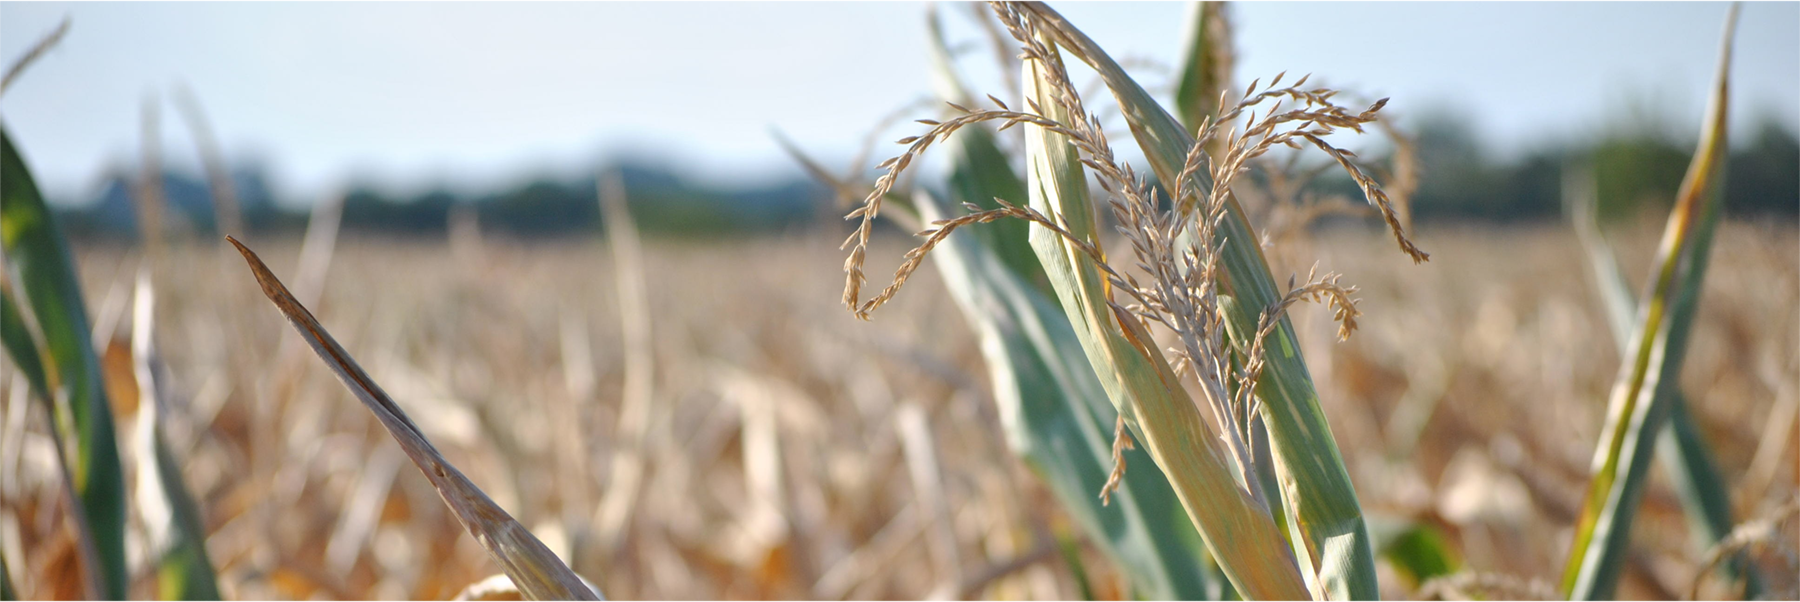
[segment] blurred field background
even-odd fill
[[[527,178],[509,187],[406,190],[350,183],[313,206],[294,206],[255,164],[229,168],[243,205],[244,241],[257,250],[457,466],[584,576],[614,599],[1125,599],[1129,588],[1005,445],[976,338],[929,264],[883,314],[865,324],[843,309],[839,211],[827,186],[793,173],[735,186],[693,176],[670,164],[617,159],[597,171],[621,174],[642,242],[643,305],[621,299],[619,265],[589,173]],[[1565,561],[1619,356],[1582,249],[1562,214],[1563,171],[1574,162],[1594,166],[1604,227],[1635,290],[1641,288],[1692,144],[1691,116],[1629,115],[1592,135],[1502,156],[1488,148],[1453,109],[1410,120],[1422,175],[1412,208],[1430,263],[1412,266],[1369,218],[1333,218],[1270,243],[1275,275],[1332,269],[1360,288],[1361,330],[1339,343],[1328,311],[1304,306],[1293,315],[1330,423],[1372,526],[1418,522],[1438,531],[1466,568],[1549,583]],[[157,285],[158,386],[164,387],[171,440],[205,516],[208,548],[227,599],[445,599],[498,570],[386,433],[272,312],[237,255],[222,247],[206,178],[198,169],[149,159],[97,174],[81,198],[52,199],[70,235],[120,425],[135,415],[130,349],[132,283],[143,266]],[[1787,118],[1754,115],[1733,146],[1727,204],[1680,385],[1727,480],[1738,521],[1769,515],[1800,493],[1800,145]],[[70,599],[82,594],[48,422],[10,361],[0,369],[0,547],[23,599]],[[1657,467],[1637,521],[1621,599],[1685,599],[1697,576],[1683,508]],[[145,244],[139,216],[146,190],[161,191],[163,244]],[[883,274],[912,242],[890,227],[871,252]],[[1415,599],[1419,586],[1381,564],[1384,598]],[[147,108],[145,138],[186,127]],[[871,122],[843,139],[860,142],[867,129],[904,136],[908,127]],[[151,580],[139,570],[132,597],[152,597]],[[1349,182],[1325,178],[1319,194],[1343,193]],[[634,369],[648,371],[647,392],[626,381]],[[633,347],[636,327],[647,328],[648,347]],[[1715,582],[1702,595],[1731,595]]]
[[[948,583],[969,588],[992,569],[1023,558],[1036,563],[964,594],[974,598],[1079,598],[1069,566],[1042,545],[1051,529],[1068,528],[1055,504],[1005,448],[972,335],[934,278],[921,281],[880,320],[860,325],[837,305],[836,237],[812,236],[719,243],[650,242],[644,255],[655,345],[654,410],[645,431],[642,496],[622,524],[601,524],[596,509],[617,477],[624,347],[610,256],[599,242],[536,243],[494,238],[399,242],[349,235],[334,253],[317,312],[470,477],[615,598],[922,598]],[[1362,332],[1336,344],[1328,314],[1310,307],[1296,315],[1335,432],[1369,513],[1425,520],[1444,529],[1469,566],[1519,575],[1551,574],[1574,516],[1617,356],[1571,235],[1556,227],[1443,227],[1422,228],[1419,242],[1438,252],[1429,270],[1396,262],[1382,232],[1331,231],[1308,243],[1312,253],[1362,286],[1368,317]],[[160,328],[189,482],[206,509],[212,551],[228,598],[447,598],[495,569],[371,417],[296,343],[247,278],[217,278],[218,248],[191,240],[151,265],[163,286]],[[1684,382],[1744,516],[1760,515],[1793,496],[1797,479],[1794,423],[1799,239],[1792,228],[1738,222],[1723,231]],[[28,599],[70,597],[74,584],[48,440],[10,370],[6,493]],[[1624,598],[1682,597],[1693,574],[1680,505],[1664,487],[1647,495]],[[95,243],[78,255],[98,315],[126,291],[142,255],[132,248]],[[278,273],[294,273],[297,239],[252,239]],[[1103,598],[1122,595],[1104,559],[1089,550],[1082,561]],[[1626,237],[1622,262],[1648,261],[1654,238]],[[929,437],[910,441],[897,416],[922,412]],[[915,474],[914,453],[935,458],[925,484]],[[1383,576],[1393,598],[1411,597],[1398,575]],[[1415,431],[1402,431],[1406,411],[1427,413]]]

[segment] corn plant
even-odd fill
[[[939,253],[932,255],[945,283],[980,338],[1009,447],[1039,475],[1089,537],[1130,575],[1133,586],[1152,599],[1221,599],[1223,582],[1198,569],[1210,561],[1166,480],[1143,450],[1112,444],[1118,416],[1082,355],[1073,329],[1052,298],[1048,278],[1029,245],[1027,222],[1007,219],[988,228],[946,239]],[[988,127],[980,123],[951,134],[946,142],[952,149],[947,191],[951,200],[988,210],[999,208],[994,199],[1022,197],[1026,189]],[[934,81],[944,101],[965,104],[972,102],[955,69],[935,12],[930,21]],[[909,203],[898,203],[911,225],[947,218],[954,209],[928,191],[919,191]],[[1137,466],[1119,482],[1110,467],[1121,462]],[[1115,486],[1103,497],[1094,494],[1112,482]]]
[[[1691,541],[1701,550],[1714,546],[1730,533],[1734,525],[1728,487],[1711,448],[1694,419],[1688,400],[1678,386],[1652,393],[1668,396],[1667,426],[1658,434],[1656,458],[1673,477],[1673,484],[1687,514]],[[1636,304],[1617,259],[1601,234],[1596,218],[1597,200],[1591,171],[1576,168],[1565,174],[1564,198],[1571,223],[1586,254],[1608,321],[1609,329],[1621,354],[1628,353]],[[1732,574],[1745,578],[1744,598],[1755,598],[1759,589],[1759,581],[1739,557],[1735,556],[1727,566]]]
[[[1331,305],[1346,336],[1355,326],[1354,290],[1339,285],[1336,275],[1313,275],[1280,295],[1247,221],[1229,189],[1248,162],[1279,146],[1311,146],[1326,152],[1350,174],[1392,228],[1401,249],[1419,262],[1428,257],[1407,238],[1382,189],[1325,137],[1340,129],[1358,131],[1374,121],[1385,100],[1357,112],[1331,102],[1334,90],[1279,86],[1280,76],[1260,91],[1254,83],[1233,107],[1211,116],[1189,133],[1093,42],[1047,6],[1028,4],[995,4],[995,12],[1022,50],[1022,108],[971,109],[953,104],[958,113],[944,121],[922,120],[931,130],[899,141],[909,149],[880,166],[887,171],[850,217],[861,222],[847,242],[845,305],[864,319],[896,294],[925,256],[959,227],[1008,219],[1030,222],[1028,239],[1090,366],[1119,416],[1115,448],[1140,440],[1163,473],[1233,589],[1249,598],[1375,598],[1377,593],[1369,533],[1284,311],[1302,299]],[[872,226],[900,173],[930,145],[986,121],[1025,131],[1027,196],[968,205],[969,213],[933,222],[922,245],[908,253],[890,285],[865,301],[863,266]],[[1112,90],[1135,137],[1173,201],[1164,210],[1152,188],[1115,157],[1097,117],[1087,111],[1062,62],[1063,50],[1090,64]],[[1099,206],[1089,198],[1088,170],[1111,198],[1108,204],[1148,285],[1113,267],[1101,243]],[[1260,461],[1252,447],[1257,419],[1268,425],[1269,459]],[[1149,330],[1154,326],[1181,341],[1165,355]],[[1301,108],[1256,115],[1258,104],[1291,101]],[[1247,115],[1241,131],[1228,137],[1221,125]],[[1124,468],[1117,465],[1102,492],[1111,492]]]
[[[1734,4],[1726,19],[1717,74],[1694,158],[1683,181],[1661,241],[1652,278],[1633,309],[1620,292],[1607,292],[1614,316],[1635,312],[1635,325],[1622,349],[1623,361],[1612,389],[1605,426],[1594,456],[1593,471],[1562,583],[1564,593],[1576,600],[1611,598],[1630,542],[1631,524],[1643,490],[1654,445],[1673,411],[1683,416],[1673,421],[1675,436],[1689,442],[1665,444],[1665,456],[1680,466],[1690,507],[1700,507],[1705,529],[1715,540],[1725,534],[1715,523],[1729,524],[1728,504],[1718,498],[1717,480],[1704,477],[1707,461],[1686,418],[1677,383],[1724,197],[1731,45],[1738,10]],[[1621,282],[1604,269],[1599,269],[1603,281]],[[1597,266],[1609,262],[1596,256]],[[1616,291],[1622,284],[1606,287]]]

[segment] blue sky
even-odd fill
[[[302,203],[349,181],[369,182],[402,193],[439,185],[497,189],[534,176],[577,174],[620,152],[678,160],[691,175],[716,182],[763,178],[792,169],[768,133],[776,127],[821,157],[848,157],[880,117],[928,91],[923,3],[502,3],[9,3],[0,4],[0,59],[9,62],[66,15],[74,19],[70,35],[0,99],[0,113],[51,197],[86,197],[107,165],[131,165],[138,151],[141,109],[147,97],[161,98],[165,161],[177,167],[193,164],[193,145],[170,100],[177,85],[189,85],[204,105],[228,155],[258,158],[270,167],[279,194]],[[1233,3],[1241,83],[1285,70],[1373,97],[1392,96],[1391,110],[1403,117],[1450,107],[1502,152],[1597,133],[1635,102],[1673,117],[1677,132],[1695,129],[1715,60],[1725,3]],[[1800,3],[1747,3],[1736,44],[1734,114],[1740,127],[1770,114],[1793,130],[1800,121]],[[1186,5],[1179,3],[1052,3],[1116,56],[1171,60],[1179,44]],[[970,54],[968,78],[982,91],[1009,91],[1014,84],[996,80],[991,56]],[[942,5],[953,40],[980,40],[963,5]],[[1154,87],[1164,76],[1146,70],[1140,78]]]

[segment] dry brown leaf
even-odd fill
[[[230,236],[226,238],[241,252],[266,295],[353,394],[375,415],[420,469],[463,524],[518,587],[528,599],[594,600],[599,599],[555,554],[485,494],[437,451],[417,426],[334,339],[249,248]]]

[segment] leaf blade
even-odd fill
[[[0,238],[9,268],[20,277],[17,285],[23,297],[13,311],[30,310],[41,335],[42,356],[36,363],[44,378],[45,398],[51,400],[57,423],[72,430],[74,457],[65,465],[80,503],[98,561],[97,571],[107,598],[123,599],[129,576],[124,550],[126,498],[112,413],[102,385],[98,360],[92,346],[90,329],[72,257],[53,216],[44,203],[31,174],[4,126],[0,126]],[[17,363],[24,354],[11,341],[6,345]]]
[[[1716,79],[1695,156],[1685,177],[1659,247],[1657,271],[1638,302],[1637,325],[1611,392],[1607,420],[1594,456],[1594,469],[1564,575],[1563,590],[1574,599],[1608,599],[1615,589],[1629,543],[1630,527],[1647,475],[1655,434],[1668,418],[1671,393],[1675,388],[1703,283],[1712,239],[1719,218],[1727,155],[1727,132],[1731,44],[1739,8],[1734,4],[1727,15]]]
[[[232,237],[226,237],[244,257],[265,294],[348,389],[374,414],[437,490],[451,510],[528,599],[594,600],[599,598],[563,562],[451,464],[437,450],[400,407],[366,373],[250,249]]]
[[[1728,485],[1707,442],[1694,421],[1685,396],[1677,387],[1666,387],[1653,392],[1654,397],[1668,396],[1666,400],[1653,399],[1652,403],[1663,403],[1669,406],[1668,425],[1659,432],[1656,448],[1657,459],[1672,476],[1673,485],[1687,515],[1691,539],[1699,552],[1711,547],[1729,534],[1734,527]],[[1582,170],[1580,175],[1567,176],[1563,193],[1570,220],[1579,242],[1586,250],[1591,272],[1603,301],[1612,335],[1622,357],[1628,353],[1637,303],[1610,247],[1606,243],[1595,220],[1597,203],[1591,170]],[[1723,566],[1729,575],[1745,578],[1744,598],[1755,598],[1760,591],[1759,579],[1739,555]]]
[[[1190,135],[1198,135],[1198,129],[1204,120],[1217,114],[1222,90],[1228,89],[1231,72],[1230,37],[1224,15],[1226,3],[1214,1],[1191,2],[1184,38],[1184,66],[1180,69],[1175,96],[1175,103],[1180,120]]]

